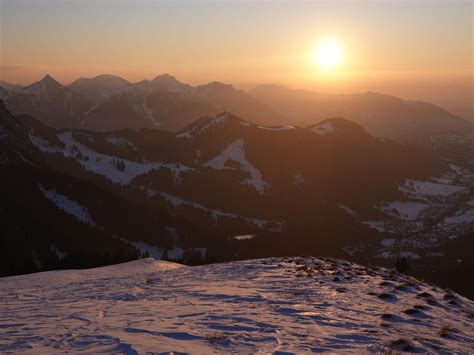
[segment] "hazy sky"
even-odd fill
[[[414,98],[449,97],[466,102],[472,99],[473,41],[473,1],[381,1],[239,1],[77,0],[0,0],[1,22],[0,46],[1,56],[0,78],[11,82],[28,83],[38,79],[47,72],[66,84],[78,77],[107,73],[120,75],[133,82],[167,72],[191,84],[216,80],[238,84],[276,82],[296,87],[312,88],[325,92],[346,92],[376,90]],[[311,57],[316,46],[327,38],[336,41],[342,50],[342,64],[330,71],[319,68]]]

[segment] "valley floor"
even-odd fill
[[[464,297],[387,269],[363,267],[349,262],[322,258],[274,258],[190,267],[149,259],[95,269],[72,271],[54,271],[0,279],[0,352],[121,352],[125,353],[166,352],[215,353],[236,352],[380,352],[390,350],[433,352],[474,352],[474,303]]]

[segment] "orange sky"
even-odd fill
[[[294,87],[315,89],[322,92],[380,91],[414,99],[436,100],[465,115],[472,111],[473,83],[472,1],[316,1],[282,1],[276,2],[242,1],[214,2],[210,1],[104,0],[65,1],[61,0],[0,0],[0,79],[21,84],[30,83],[49,73],[65,84],[81,77],[107,73],[119,75],[131,81],[137,81],[167,72],[192,85],[216,80],[238,84],[279,83]],[[333,38],[340,46],[343,57],[341,64],[328,72],[314,64],[313,53],[318,43]]]

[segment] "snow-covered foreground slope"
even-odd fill
[[[102,268],[78,271],[55,271],[0,279],[0,351],[103,352],[145,353],[149,351],[207,353],[236,352],[240,353],[285,351],[294,352],[327,351],[346,352],[376,352],[391,349],[414,351],[459,351],[467,353],[474,351],[474,303],[458,295],[424,283],[405,275],[381,268],[372,269],[343,261],[309,258],[275,258],[192,267],[148,259]]]

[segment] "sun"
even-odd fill
[[[322,43],[314,52],[314,60],[317,64],[326,69],[331,69],[338,65],[341,61],[342,56],[340,47],[337,42],[328,40]]]

